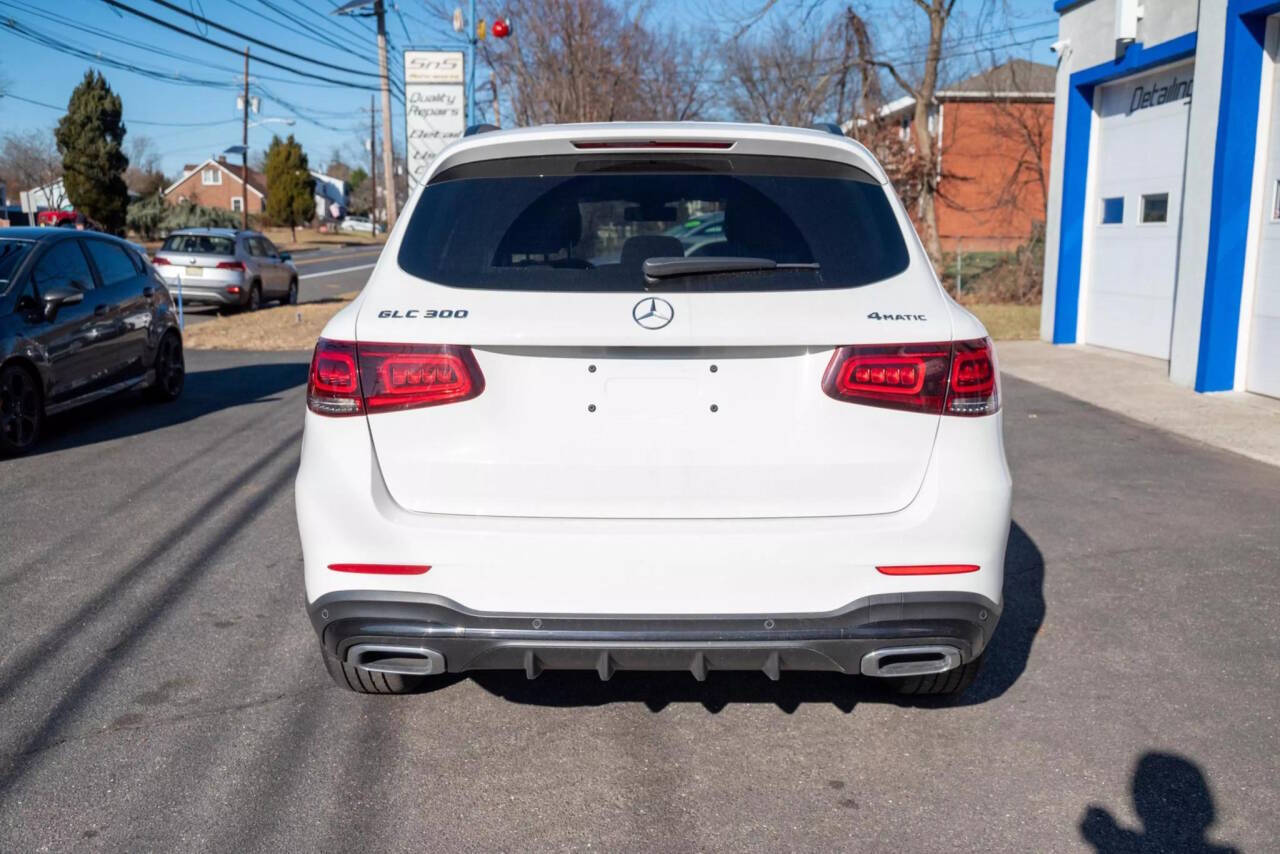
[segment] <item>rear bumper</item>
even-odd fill
[[[248,296],[242,276],[235,274],[236,278],[219,278],[205,277],[197,280],[183,279],[181,285],[183,303],[193,303],[227,305],[238,305],[246,301]],[[179,284],[176,279],[165,278],[166,284],[175,302],[178,298]],[[226,288],[234,286],[241,288],[239,293],[228,293]]]
[[[831,612],[811,614],[701,615],[580,615],[482,612],[432,594],[361,590],[329,593],[309,605],[310,618],[326,651],[350,664],[377,671],[422,675],[490,669],[523,669],[531,679],[544,669],[596,670],[606,680],[615,670],[687,670],[700,680],[711,670],[759,670],[776,679],[782,670],[813,670],[888,676],[945,670],[973,660],[984,651],[999,618],[998,604],[976,593],[920,592],[868,596]],[[894,650],[915,650],[913,662],[895,664]]]

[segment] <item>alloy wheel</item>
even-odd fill
[[[33,444],[38,433],[40,414],[40,395],[35,381],[28,372],[18,368],[10,368],[4,372],[0,381],[0,431],[9,446],[15,449],[24,449]]]

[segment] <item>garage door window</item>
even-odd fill
[[[1275,184],[1273,199],[1273,208],[1271,217],[1273,221],[1280,221],[1280,180],[1277,180]]]
[[[1160,193],[1158,194],[1147,194],[1142,196],[1141,222],[1145,224],[1157,224],[1166,223],[1168,218],[1168,193]]]
[[[1123,197],[1111,197],[1102,199],[1101,214],[1101,224],[1108,225],[1117,225],[1123,223],[1124,201]]]

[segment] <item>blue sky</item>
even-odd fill
[[[235,100],[242,73],[242,58],[112,8],[100,0],[0,0],[0,86],[13,97],[0,98],[0,131],[52,127],[87,67],[99,68],[122,99],[128,133],[152,138],[167,175],[241,141]],[[305,64],[251,45],[252,54],[334,80],[376,85],[376,52],[371,20],[341,19],[329,14],[340,0],[168,0],[172,3],[278,47],[338,66],[342,71]],[[347,160],[363,159],[361,139],[367,135],[370,91],[299,78],[290,72],[253,63],[250,74],[255,93],[262,98],[261,117],[288,117],[294,126],[269,125],[249,130],[252,150],[264,149],[273,133],[295,133],[314,164],[325,164],[334,149],[343,149]],[[959,0],[955,33],[982,31],[958,45],[955,66],[1018,55],[1052,63],[1047,45],[1055,39],[1056,17],[1048,0]],[[435,46],[457,42],[452,30],[423,0],[388,0],[392,71],[399,75],[399,51],[408,45]],[[690,28],[735,29],[735,23],[761,5],[753,0],[657,0],[649,6],[648,19]],[[922,38],[911,26],[919,14],[908,0],[873,0],[869,3],[880,49],[905,59]],[[119,0],[127,5],[241,50],[244,40],[183,17],[149,0]],[[810,21],[834,15],[846,4],[827,0],[778,0],[767,22],[800,22],[811,7]],[[393,100],[393,128],[398,141],[403,133],[403,104]],[[35,39],[88,53],[94,61],[32,40],[10,26],[11,21]],[[128,64],[176,79],[158,80],[111,64]],[[506,5],[479,3],[479,15],[490,19]],[[56,109],[22,101],[18,97],[55,105]]]

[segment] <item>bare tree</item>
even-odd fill
[[[923,67],[919,76],[910,76],[896,63],[874,55],[860,57],[863,64],[886,71],[894,82],[912,97],[914,104],[911,132],[913,137],[915,165],[919,187],[919,214],[926,248],[935,263],[941,258],[936,209],[939,174],[938,165],[938,147],[933,139],[930,119],[939,80],[939,67],[942,60],[946,29],[957,0],[911,0],[927,16],[928,38],[923,59]],[[856,15],[850,8],[846,14]]]
[[[129,190],[143,196],[155,195],[166,187],[167,181],[160,165],[160,157],[152,140],[144,135],[128,135],[126,143],[126,151],[130,165],[125,169],[124,180]]]
[[[482,44],[485,60],[497,72],[516,124],[525,125],[565,122],[699,118],[709,98],[703,89],[709,53],[684,35],[671,31],[659,33],[646,27],[641,13],[603,0],[515,0],[507,10],[520,23],[511,37],[501,42],[488,41]]]
[[[0,148],[0,177],[6,184],[10,195],[15,197],[19,190],[25,190],[53,183],[61,177],[63,171],[62,158],[57,149],[53,133],[49,130],[32,129],[24,132],[12,132],[4,135]]]
[[[865,78],[872,75],[858,75],[859,43],[850,21],[862,23],[858,16],[842,14],[833,22],[798,28],[781,21],[774,23],[764,35],[752,39],[742,36],[733,40],[728,47],[725,64],[729,82],[727,100],[730,109],[738,119],[781,125],[806,126],[820,120],[833,120],[841,125],[856,112]]]

